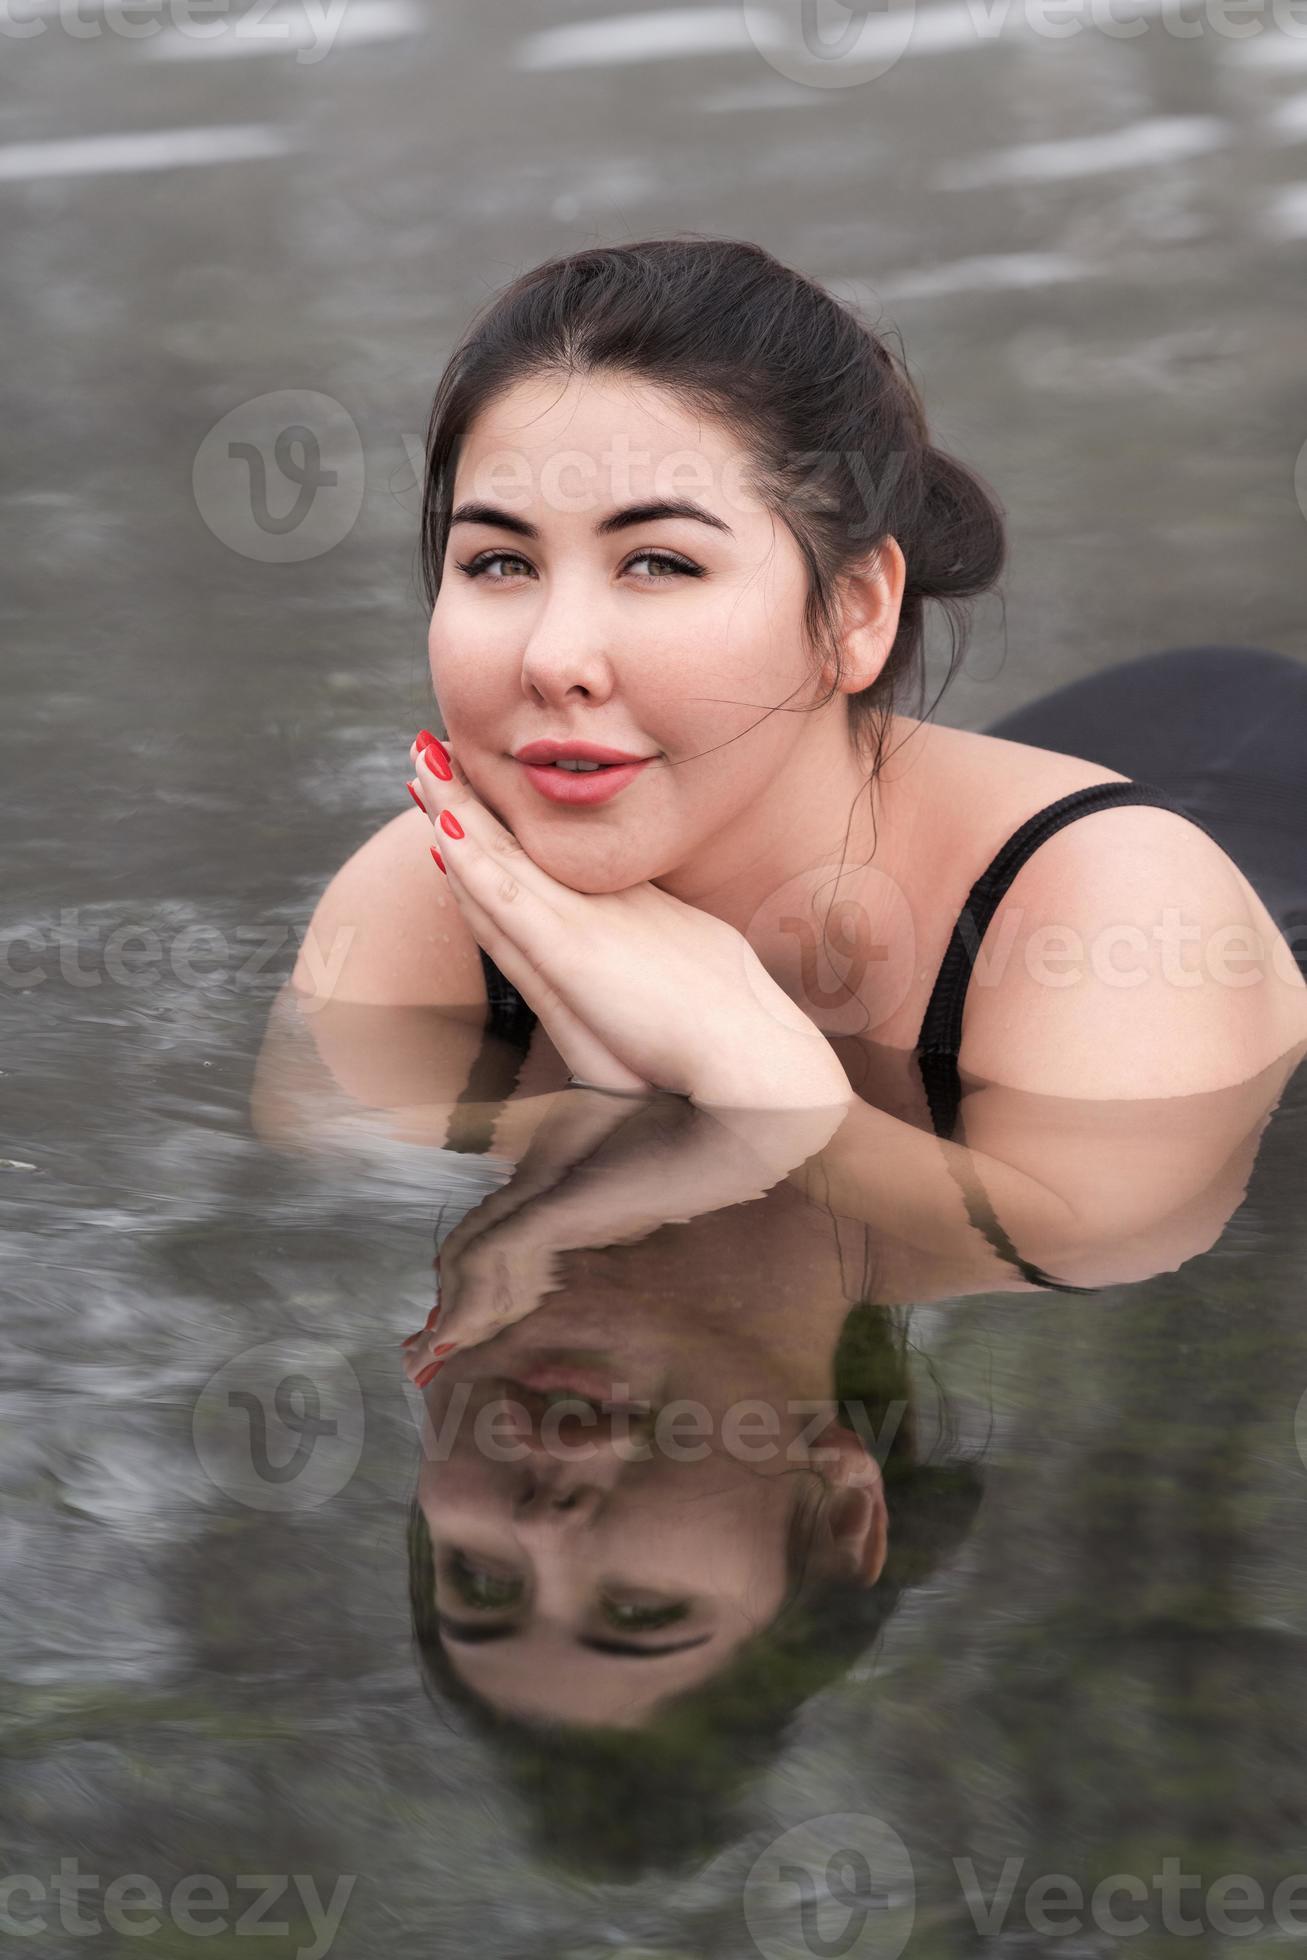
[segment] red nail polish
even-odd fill
[[[436,863],[443,873],[447,876],[446,868],[438,850],[433,846],[431,849],[431,854]]]
[[[409,792],[417,806],[424,814],[427,814],[426,807],[412,782],[408,782],[406,786]]]
[[[413,1379],[416,1386],[424,1387],[445,1364],[445,1358],[458,1346],[458,1342],[449,1342],[436,1347],[432,1351],[433,1359],[428,1365],[416,1373]]]
[[[410,1335],[404,1339],[401,1345],[406,1349],[412,1346],[421,1340],[424,1329],[416,1332]]]
[[[424,750],[424,759],[433,773],[443,780],[452,780],[452,771],[448,752],[438,738],[428,730],[422,730],[417,738],[419,746]]]
[[[443,1312],[443,1305],[438,1300],[428,1315],[425,1324],[424,1331],[432,1331]]]
[[[463,828],[450,810],[441,810],[439,821],[442,828],[448,835],[454,838],[462,838],[465,834]]]

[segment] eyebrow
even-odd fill
[[[671,1643],[654,1646],[623,1641],[609,1637],[577,1635],[577,1644],[592,1651],[649,1658],[680,1652],[705,1644],[714,1637],[713,1631]],[[437,1615],[438,1628],[448,1638],[462,1644],[477,1644],[516,1637],[521,1630],[518,1624],[510,1622],[479,1624],[454,1621],[443,1615]]]
[[[733,537],[734,533],[724,520],[692,501],[678,500],[638,502],[613,512],[595,525],[595,535],[603,537],[628,528],[669,518],[686,518],[704,523]],[[461,504],[451,513],[450,528],[459,523],[483,524],[500,528],[531,541],[538,541],[540,530],[529,521],[492,504],[474,501]]]

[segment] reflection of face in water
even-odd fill
[[[622,1727],[639,1725],[658,1702],[701,1684],[775,1617],[790,1591],[794,1539],[811,1530],[808,1569],[875,1584],[886,1555],[886,1514],[878,1466],[858,1437],[835,1421],[829,1366],[839,1327],[808,1325],[806,1367],[782,1351],[804,1333],[792,1324],[778,1343],[775,1317],[756,1301],[622,1303],[618,1254],[591,1253],[568,1261],[569,1284],[526,1320],[450,1361],[425,1390],[429,1430],[417,1494],[431,1541],[439,1633],[449,1664],[467,1686],[506,1715]],[[569,1387],[590,1398],[565,1400]]]

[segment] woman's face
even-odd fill
[[[779,786],[786,761],[825,716],[767,710],[811,701],[820,678],[803,634],[807,569],[791,532],[743,487],[746,457],[732,437],[651,384],[602,377],[524,381],[483,411],[458,455],[450,536],[429,634],[430,674],[450,740],[472,786],[544,869],[579,891],[604,892],[666,875],[684,862],[728,864],[741,838],[764,845],[760,824],[785,822]],[[607,802],[586,806],[550,801],[514,754],[543,738],[589,741],[652,761]],[[683,514],[656,513],[673,502],[687,506]]]
[[[516,1715],[635,1727],[662,1701],[716,1674],[738,1646],[769,1623],[786,1597],[788,1525],[800,1486],[812,1493],[814,1464],[828,1477],[811,1400],[795,1405],[744,1335],[683,1328],[671,1344],[647,1318],[613,1316],[611,1286],[582,1284],[518,1326],[452,1360],[426,1392],[428,1427],[418,1493],[432,1541],[442,1641],[458,1674],[495,1705]],[[553,1409],[524,1381],[544,1368],[573,1381],[588,1368],[603,1375],[603,1398],[641,1403],[656,1412],[653,1421]],[[858,1445],[865,1467],[863,1531],[884,1525],[878,1471]]]
[[[418,1494],[432,1541],[442,1640],[457,1672],[494,1705],[514,1714],[617,1726],[637,1725],[663,1697],[683,1692],[717,1671],[739,1644],[774,1618],[786,1589],[784,1550],[793,1480],[757,1472],[712,1448],[702,1461],[680,1461],[635,1427],[609,1419],[548,1421],[536,1399],[503,1378],[481,1378],[466,1405],[449,1458],[422,1464]],[[495,1417],[493,1454],[473,1441],[477,1416]]]

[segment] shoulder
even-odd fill
[[[306,930],[290,984],[297,993],[314,998],[386,1006],[470,1006],[485,1011],[486,991],[477,944],[431,855],[431,824],[415,809],[403,812],[369,837],[337,871],[322,893]]]
[[[967,993],[959,1067],[981,1079],[1034,1092],[1086,1099],[1139,1098],[1195,1093],[1245,1082],[1307,1037],[1307,990],[1281,934],[1241,870],[1203,830],[1175,811],[1145,804],[1093,810],[1046,839],[1016,874],[985,935]]]
[[[486,991],[477,945],[431,856],[431,825],[417,809],[399,815],[362,843],[330,879],[311,917],[293,973],[273,1002],[255,1070],[249,1106],[254,1129],[264,1140],[295,1149],[334,1147],[342,1120],[348,1149],[364,1148],[375,1122],[380,1140],[460,1148],[450,1137],[454,1105],[478,1128],[475,1149],[516,1161],[550,1105],[549,1053],[505,1056],[502,1091],[483,1081],[484,1101],[467,1105],[467,1093],[481,1059],[495,1048],[485,1035]]]

